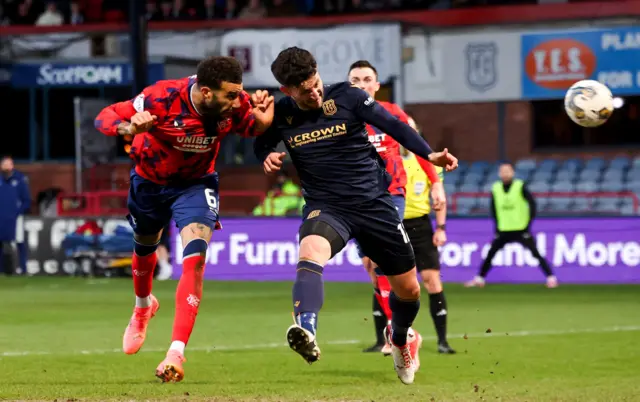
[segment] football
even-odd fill
[[[567,115],[577,124],[584,127],[597,127],[603,124],[608,120],[614,110],[612,94],[608,87],[601,83],[593,80],[582,80],[572,85],[566,93],[564,104]]]

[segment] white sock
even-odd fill
[[[178,341],[173,341],[170,346],[169,350],[173,350],[177,351],[181,354],[184,355],[185,347],[186,346],[184,342]]]
[[[150,296],[144,297],[140,297],[136,296],[136,299],[135,306],[141,308],[147,308],[151,306],[151,300]]]

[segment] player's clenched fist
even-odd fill
[[[134,114],[131,118],[129,129],[129,134],[134,135],[142,133],[147,132],[151,129],[157,120],[157,116],[151,115],[148,111],[145,111]]]
[[[287,153],[281,152],[271,152],[266,158],[263,164],[263,168],[265,173],[269,174],[274,173],[280,170],[283,164],[283,160],[286,154]]]
[[[429,155],[429,162],[437,166],[443,167],[447,171],[451,171],[455,170],[458,166],[458,159],[453,155],[449,153],[447,147],[441,152],[434,152]]]

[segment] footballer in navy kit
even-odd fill
[[[270,67],[286,97],[276,103],[274,122],[270,129],[255,141],[255,151],[267,174],[280,170],[285,153],[274,151],[279,142],[283,140],[299,174],[306,203],[303,222],[299,230],[300,240],[299,259],[293,293],[295,324],[287,330],[287,340],[291,348],[311,364],[320,357],[320,350],[316,342],[317,315],[323,304],[324,296],[322,273],[324,265],[353,238],[389,278],[391,286],[390,305],[392,312],[391,330],[386,333],[391,345],[395,369],[402,383],[411,384],[419,365],[418,350],[422,339],[410,328],[419,310],[420,285],[417,280],[414,254],[398,213],[388,192],[390,180],[383,161],[369,140],[365,127],[366,123],[376,126],[417,155],[449,170],[457,168],[457,159],[447,151],[433,152],[425,141],[411,128],[389,113],[364,91],[346,82],[325,87],[318,73],[316,60],[308,50],[292,47],[282,51]]]

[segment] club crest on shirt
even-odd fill
[[[334,115],[337,111],[337,106],[335,105],[335,101],[332,99],[324,102],[322,106],[324,114],[328,116]]]
[[[291,125],[292,123],[293,118],[292,116],[288,116],[285,118],[288,124]]]

